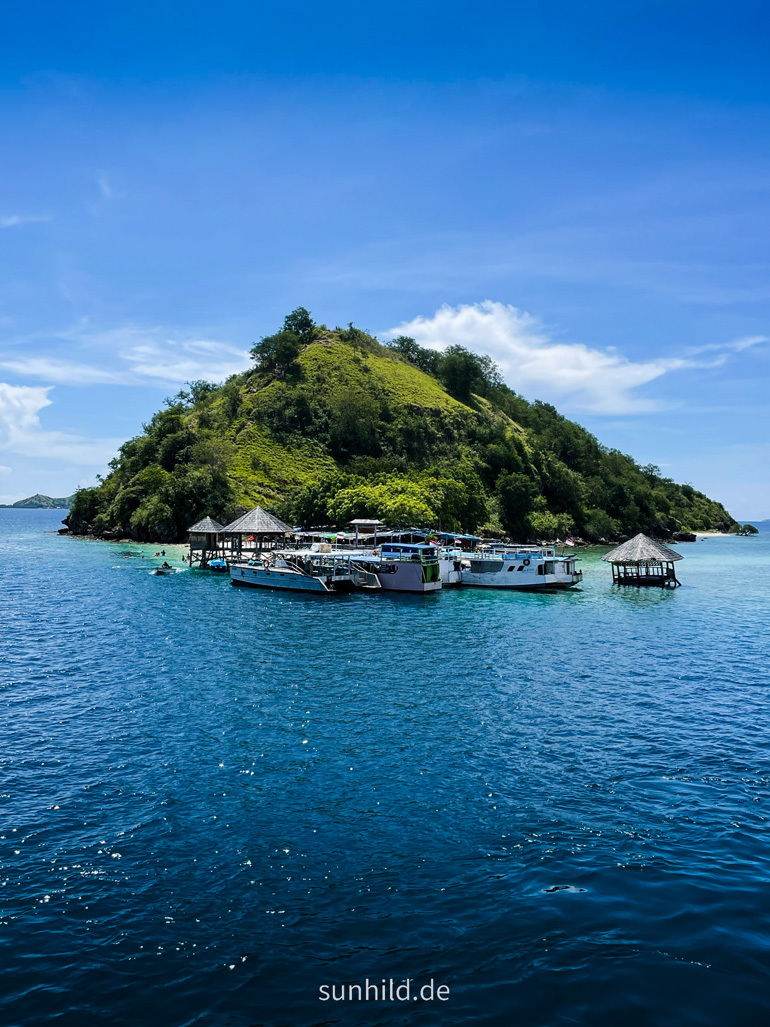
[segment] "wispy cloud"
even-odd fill
[[[118,200],[124,197],[125,193],[114,186],[104,171],[99,171],[95,173],[93,180],[98,190],[98,195],[90,200],[87,204],[87,209],[93,217],[100,217],[114,201]]]
[[[19,376],[41,379],[53,384],[78,385],[109,384],[131,384],[128,374],[110,371],[99,367],[75,361],[68,361],[46,357],[20,357],[13,359],[0,360],[0,370],[10,371]]]
[[[386,332],[389,337],[404,334],[414,337],[421,345],[441,350],[456,343],[476,352],[490,354],[512,387],[526,396],[564,403],[573,409],[600,414],[632,414],[652,412],[660,408],[659,401],[638,395],[636,390],[672,371],[695,366],[695,362],[682,357],[660,358],[638,362],[630,360],[614,351],[593,348],[581,343],[570,344],[554,341],[533,316],[510,305],[488,300],[484,302],[453,307],[445,305],[431,317],[418,317]]]
[[[114,439],[93,439],[62,432],[45,430],[41,423],[40,412],[52,403],[49,394],[51,387],[18,386],[0,382],[0,450],[32,458],[42,458],[70,463],[90,465],[102,467],[115,454],[122,440]]]
[[[694,356],[705,353],[715,353],[716,356],[709,366],[719,366],[727,361],[732,354],[741,353],[756,346],[770,342],[770,337],[763,335],[752,335],[742,337],[723,343],[715,343],[694,347],[688,347],[686,352]]]
[[[33,345],[38,352],[53,343],[59,350],[64,342],[69,350],[80,355],[81,359],[64,359],[55,355],[26,356],[9,353],[0,357],[0,369],[53,384],[76,385],[112,384],[133,386],[162,385],[174,386],[197,379],[218,382],[249,367],[250,357],[249,352],[228,342],[198,337],[186,337],[161,326],[143,328],[129,326],[99,331],[83,323],[53,335],[25,340],[13,340],[14,349],[23,344]]]
[[[249,364],[249,353],[232,345],[214,340],[200,339],[177,340],[171,339],[149,339],[145,337],[121,350],[121,359],[129,364],[134,375],[147,379],[177,384],[198,379],[221,381],[233,374],[243,371]]]
[[[0,218],[0,227],[5,228],[9,228],[30,223],[44,223],[52,221],[52,217],[47,215],[7,215]]]

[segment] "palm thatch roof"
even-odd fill
[[[209,516],[207,516],[189,528],[188,529],[188,533],[217,533],[224,530],[223,526]]]
[[[289,533],[293,530],[282,521],[257,505],[256,507],[244,514],[222,529],[225,533],[236,534],[280,534]]]
[[[640,564],[673,562],[682,560],[683,556],[666,546],[640,533],[633,538],[601,557],[603,561],[615,564]]]

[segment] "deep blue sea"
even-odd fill
[[[62,1027],[442,1024],[754,1027],[770,1019],[770,538],[718,538],[683,546],[676,591],[613,588],[609,566],[583,551],[583,588],[567,594],[537,595],[459,590],[424,596],[296,596],[233,588],[228,579],[198,572],[152,577],[155,547],[101,543],[57,536],[61,512],[0,510],[0,1023],[5,1027],[53,1023]],[[409,979],[409,998],[389,1000],[390,979],[396,989]],[[358,1001],[355,987],[369,980],[370,1001]]]

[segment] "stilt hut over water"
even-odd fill
[[[222,525],[213,519],[207,516],[188,529],[190,552],[190,565],[197,561],[204,568],[211,558],[219,556],[220,543],[219,539],[220,533],[224,530]]]
[[[651,539],[641,533],[603,556],[602,560],[612,565],[613,583],[640,586],[653,585],[675,587],[681,584],[677,579],[674,566],[675,562],[683,559],[683,556],[661,543]]]
[[[278,518],[270,514],[261,507],[257,506],[222,529],[229,547],[228,558],[241,558],[266,548],[274,548],[277,542],[283,542],[286,536],[293,533],[293,529]]]

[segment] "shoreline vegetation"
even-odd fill
[[[494,361],[454,345],[442,352],[424,348],[404,335],[385,345],[353,324],[332,329],[315,324],[307,310],[301,307],[286,316],[282,329],[253,345],[253,367],[217,386],[205,381],[191,382],[154,415],[141,434],[125,443],[97,487],[77,490],[65,522],[72,534],[163,543],[184,540],[188,527],[207,514],[225,524],[257,504],[293,525],[342,527],[355,517],[374,517],[394,527],[416,525],[528,542],[557,537],[609,544],[641,532],[660,539],[672,539],[676,533],[734,532],[740,527],[724,507],[690,486],[664,477],[656,465],[638,465],[631,457],[602,445],[593,435],[546,403],[528,401],[504,384]]]

